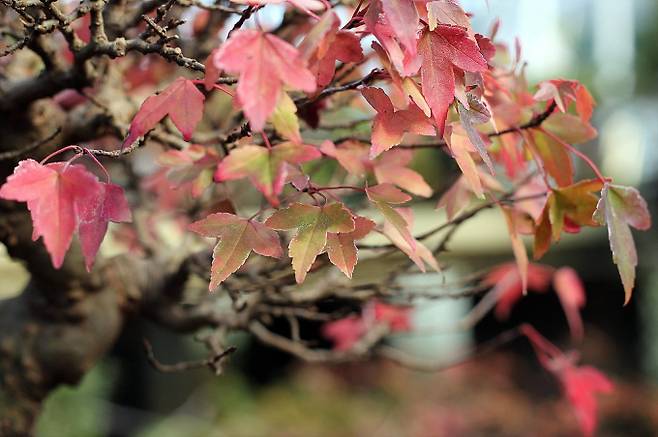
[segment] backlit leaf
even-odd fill
[[[436,0],[425,3],[428,14],[428,19],[429,29],[433,30],[440,24],[445,24],[459,26],[470,30],[470,20],[462,8],[456,1],[450,0]]]
[[[582,119],[571,114],[559,113],[554,113],[542,124],[542,129],[551,133],[563,141],[569,144],[580,144],[585,143],[597,137],[597,132],[589,122],[582,121]]]
[[[283,84],[288,85],[293,88],[312,93],[316,88],[316,82],[314,76],[306,67],[306,63],[300,56],[298,50],[287,42],[274,35],[251,29],[242,29],[236,31],[220,48],[216,53],[213,60],[217,68],[240,75],[237,88],[237,98],[251,124],[251,128],[256,131],[262,131],[266,120],[273,112],[277,103]]]
[[[634,241],[630,230],[630,226],[640,230],[648,230],[651,225],[651,220],[646,202],[635,188],[616,185],[606,184],[601,191],[601,196],[594,214],[594,219],[601,224],[607,224],[609,240],[614,262],[617,266],[621,277],[625,292],[625,305],[630,299],[635,281],[635,270],[638,260]]]
[[[282,91],[275,109],[270,118],[271,121],[275,129],[282,137],[295,143],[301,144],[302,140],[300,132],[299,121],[297,115],[297,108],[293,101],[287,93]]]
[[[418,48],[419,53],[422,57],[421,73],[422,91],[430,107],[439,132],[439,136],[443,137],[448,110],[454,99],[455,93],[455,80],[453,66],[460,70],[474,72],[481,72],[487,70],[487,63],[475,42],[469,39],[466,30],[460,27],[447,25],[439,25],[432,31],[427,30],[423,32]]]

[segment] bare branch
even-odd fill
[[[164,373],[182,372],[206,367],[211,369],[216,375],[220,375],[223,370],[223,362],[225,358],[234,353],[238,349],[234,346],[231,346],[220,352],[208,358],[195,361],[186,361],[173,364],[165,364],[159,361],[155,356],[152,346],[148,340],[144,337],[143,343],[149,363],[158,371]]]

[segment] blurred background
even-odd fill
[[[518,340],[460,366],[438,373],[418,373],[382,361],[339,366],[309,366],[238,336],[234,340],[238,350],[224,375],[217,377],[203,370],[161,375],[147,364],[141,338],[151,340],[158,356],[165,362],[203,357],[204,350],[191,339],[165,332],[142,321],[128,327],[112,354],[87,375],[80,387],[59,389],[49,400],[38,427],[39,437],[125,436],[152,437],[185,436],[249,437],[266,436],[474,436],[577,435],[577,423],[553,378],[541,368],[525,340]],[[583,148],[616,182],[638,186],[656,216],[658,141],[658,6],[657,0],[461,0],[465,9],[474,14],[474,28],[486,34],[496,18],[503,20],[498,38],[510,42],[521,39],[530,84],[557,77],[581,80],[591,90],[598,103],[593,122],[599,130],[599,138]],[[586,333],[581,349],[583,361],[604,370],[617,384],[614,394],[601,397],[599,436],[658,436],[658,270],[654,267],[658,254],[655,229],[635,236],[640,256],[637,287],[631,303],[622,309],[623,293],[616,267],[612,264],[605,229],[588,230],[555,246],[542,262],[555,266],[572,265],[586,282],[587,303],[583,313]],[[559,346],[569,347],[567,326],[555,293],[530,294],[517,304],[506,322],[488,316],[474,331],[453,333],[440,328],[462,317],[474,304],[471,299],[428,302],[414,315],[417,334],[398,334],[389,341],[411,353],[449,365],[466,349],[526,320]],[[445,275],[459,275],[512,259],[504,221],[494,212],[480,215],[461,229],[451,245],[453,268]],[[10,263],[4,255],[0,267],[0,290],[7,295],[20,290],[26,279],[19,265]],[[433,202],[417,214],[417,233],[436,224]],[[408,287],[429,286],[439,279],[434,276],[408,278]],[[439,191],[450,185],[452,174],[428,177]]]

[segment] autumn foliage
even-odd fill
[[[119,47],[85,11],[62,31],[61,50],[71,52],[72,63],[85,62],[85,46],[120,63],[125,89],[158,90],[140,98],[128,122],[86,144],[63,145],[40,161],[24,156],[0,188],[0,198],[25,203],[32,219],[34,240],[41,238],[55,268],[60,268],[77,234],[87,270],[91,270],[110,222],[129,223],[137,210],[143,223],[123,225],[115,236],[127,252],[149,253],[143,232],[164,216],[173,217],[176,228],[201,252],[210,294],[235,296],[246,283],[239,278],[267,278],[269,285],[258,279],[251,290],[313,288],[319,277],[335,278],[334,272],[349,278],[304,303],[305,311],[331,294],[357,303],[360,311],[343,312],[323,320],[322,333],[335,349],[309,348],[293,339],[274,340],[274,346],[313,360],[355,357],[374,350],[387,333],[413,331],[413,306],[400,305],[392,286],[396,274],[416,269],[438,271],[451,258],[444,252],[456,227],[484,209],[497,208],[507,224],[515,262],[494,267],[479,280],[480,290],[490,290],[478,305],[488,305],[499,319],[506,318],[514,304],[529,292],[546,292],[553,284],[575,340],[585,335],[579,312],[585,304],[585,290],[576,272],[569,267],[555,268],[529,261],[524,240],[531,240],[536,262],[567,233],[577,233],[584,227],[607,227],[610,246],[629,302],[634,285],[637,259],[631,228],[646,230],[651,226],[647,206],[636,189],[619,185],[605,175],[578,147],[597,136],[590,122],[596,103],[582,83],[561,78],[527,85],[520,49],[512,50],[496,37],[497,25],[485,36],[472,28],[469,16],[456,1],[371,0],[337,5],[315,0],[289,1],[284,27],[264,31],[256,18],[281,1],[251,0],[225,10],[196,4],[195,27],[217,12],[239,16],[236,25],[214,28],[215,47],[197,61],[176,47],[175,5],[196,2],[157,2],[157,11],[146,10],[139,35]],[[583,434],[592,435],[596,423],[595,394],[611,391],[613,384],[596,369],[577,365],[575,355],[561,352],[528,325],[519,329],[530,341],[542,366],[557,378],[578,418]],[[428,149],[440,151],[460,169],[451,186],[439,194],[413,165],[417,152]],[[382,275],[364,299],[357,297],[362,283],[350,287],[362,260],[383,259],[393,250],[401,252],[412,263]],[[117,161],[128,162],[146,148],[152,175],[129,185]],[[257,310],[246,317],[239,311],[231,322],[213,319],[216,326],[250,331],[267,342]],[[415,206],[428,199],[436,205],[435,227],[422,235],[414,231]],[[99,105],[101,84],[92,82],[64,105],[72,111],[80,105]],[[298,301],[284,293],[266,304],[295,309]],[[439,245],[428,241],[435,235],[444,235]],[[6,50],[10,64],[18,49]],[[146,204],[145,192],[156,199]],[[173,71],[166,61],[182,67]],[[375,328],[383,332],[372,341]]]

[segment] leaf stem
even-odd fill
[[[79,150],[79,147],[75,145],[70,145],[65,147],[64,147],[50,154],[40,161],[40,164],[44,164],[51,159],[56,156],[67,151],[72,150]]]
[[[593,161],[586,155],[571,145],[565,142],[561,139],[555,135],[548,131],[540,127],[539,130],[547,135],[556,141],[583,160],[592,170],[595,174],[598,179],[604,184],[612,180],[603,176],[599,169]]]
[[[101,169],[105,175],[106,176],[106,180],[108,184],[111,182],[111,178],[109,173],[105,167],[102,164],[90,150],[86,148],[83,148],[83,153],[86,153]]]

